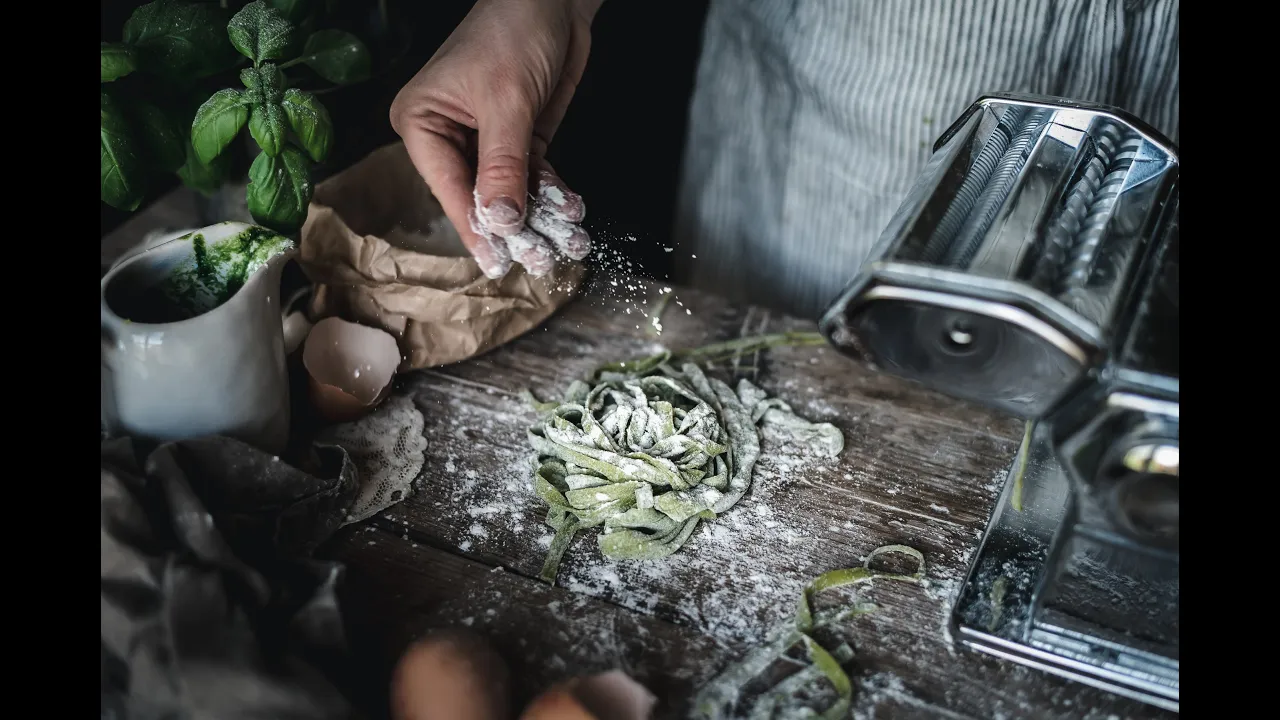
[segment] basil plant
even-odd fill
[[[233,160],[241,145],[233,142],[245,128],[260,151],[248,170],[247,205],[256,223],[285,234],[295,234],[302,226],[312,194],[310,167],[328,157],[334,134],[328,112],[313,94],[291,86],[283,71],[302,64],[329,83],[343,85],[367,78],[371,65],[369,52],[355,36],[339,30],[318,30],[305,36],[301,29],[317,23],[319,0],[256,0],[246,4],[228,20],[220,3],[156,0],[137,9],[124,27],[123,42],[102,44],[102,201],[119,209],[135,210],[144,198],[149,180],[156,172],[176,172],[186,185],[209,195],[232,177]],[[232,79],[238,67],[241,87],[213,90],[202,80]],[[145,82],[129,83],[136,74],[145,74]]]

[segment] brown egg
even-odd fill
[[[533,701],[520,716],[520,720],[602,720],[587,711],[575,697],[570,687],[563,685],[552,688]]]
[[[584,678],[573,686],[574,694],[583,705],[602,720],[648,720],[657,699],[644,687],[618,669]]]
[[[452,630],[441,632],[413,644],[402,656],[392,679],[392,720],[508,720],[508,673],[505,663],[482,639],[470,634]]]
[[[319,321],[307,334],[303,349],[302,359],[308,374],[312,400],[318,412],[330,422],[343,422],[357,419],[372,409],[388,395],[392,378],[400,361],[399,349],[394,337],[385,331],[331,317]]]
[[[575,679],[551,689],[531,703],[522,715],[520,720],[648,720],[656,701],[652,694],[621,671],[616,670],[587,677]]]

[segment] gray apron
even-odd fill
[[[693,101],[678,205],[674,279],[731,297],[815,318],[856,272],[927,158],[933,141],[977,96],[1000,91],[1040,93],[1121,106],[1178,141],[1178,0],[712,0]]]

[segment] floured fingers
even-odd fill
[[[514,263],[520,263],[532,277],[543,277],[555,266],[555,254],[547,240],[536,232],[527,228],[506,237],[495,235],[473,208],[469,215],[470,228],[480,239],[482,252],[472,252],[482,272],[490,279],[498,279],[505,276]]]
[[[533,194],[534,203],[543,206],[559,218],[570,223],[581,223],[585,218],[585,205],[580,195],[571,191],[555,173],[545,168],[534,171]]]
[[[525,216],[516,231],[506,224],[496,223],[492,213],[479,209],[478,199],[469,216],[472,231],[481,238],[487,253],[473,253],[484,274],[493,280],[504,276],[514,262],[523,265],[531,276],[542,277],[554,267],[557,253],[577,262],[583,259],[591,252],[590,236],[579,224],[585,217],[585,205],[580,195],[571,192],[553,171],[541,168],[534,171]],[[492,256],[483,259],[480,254]]]
[[[573,260],[582,260],[589,254],[591,245],[588,233],[579,225],[585,217],[585,203],[579,195],[569,190],[558,176],[547,170],[536,170],[533,184],[533,193],[529,198],[526,225],[553,243],[558,251]]]
[[[530,203],[530,210],[526,221],[529,228],[550,240],[561,253],[573,260],[581,260],[589,254],[591,248],[589,235],[582,227],[567,221],[544,205],[540,205],[536,201]]]

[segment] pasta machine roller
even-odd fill
[[[1026,434],[952,614],[952,635],[966,647],[1064,676],[1171,710],[1178,710],[1178,322],[1179,158],[1173,144],[1143,122],[1118,109],[1053,98],[995,94],[978,100],[938,139],[931,159],[857,276],[822,317],[819,328],[834,346],[883,370],[1026,419]]]

